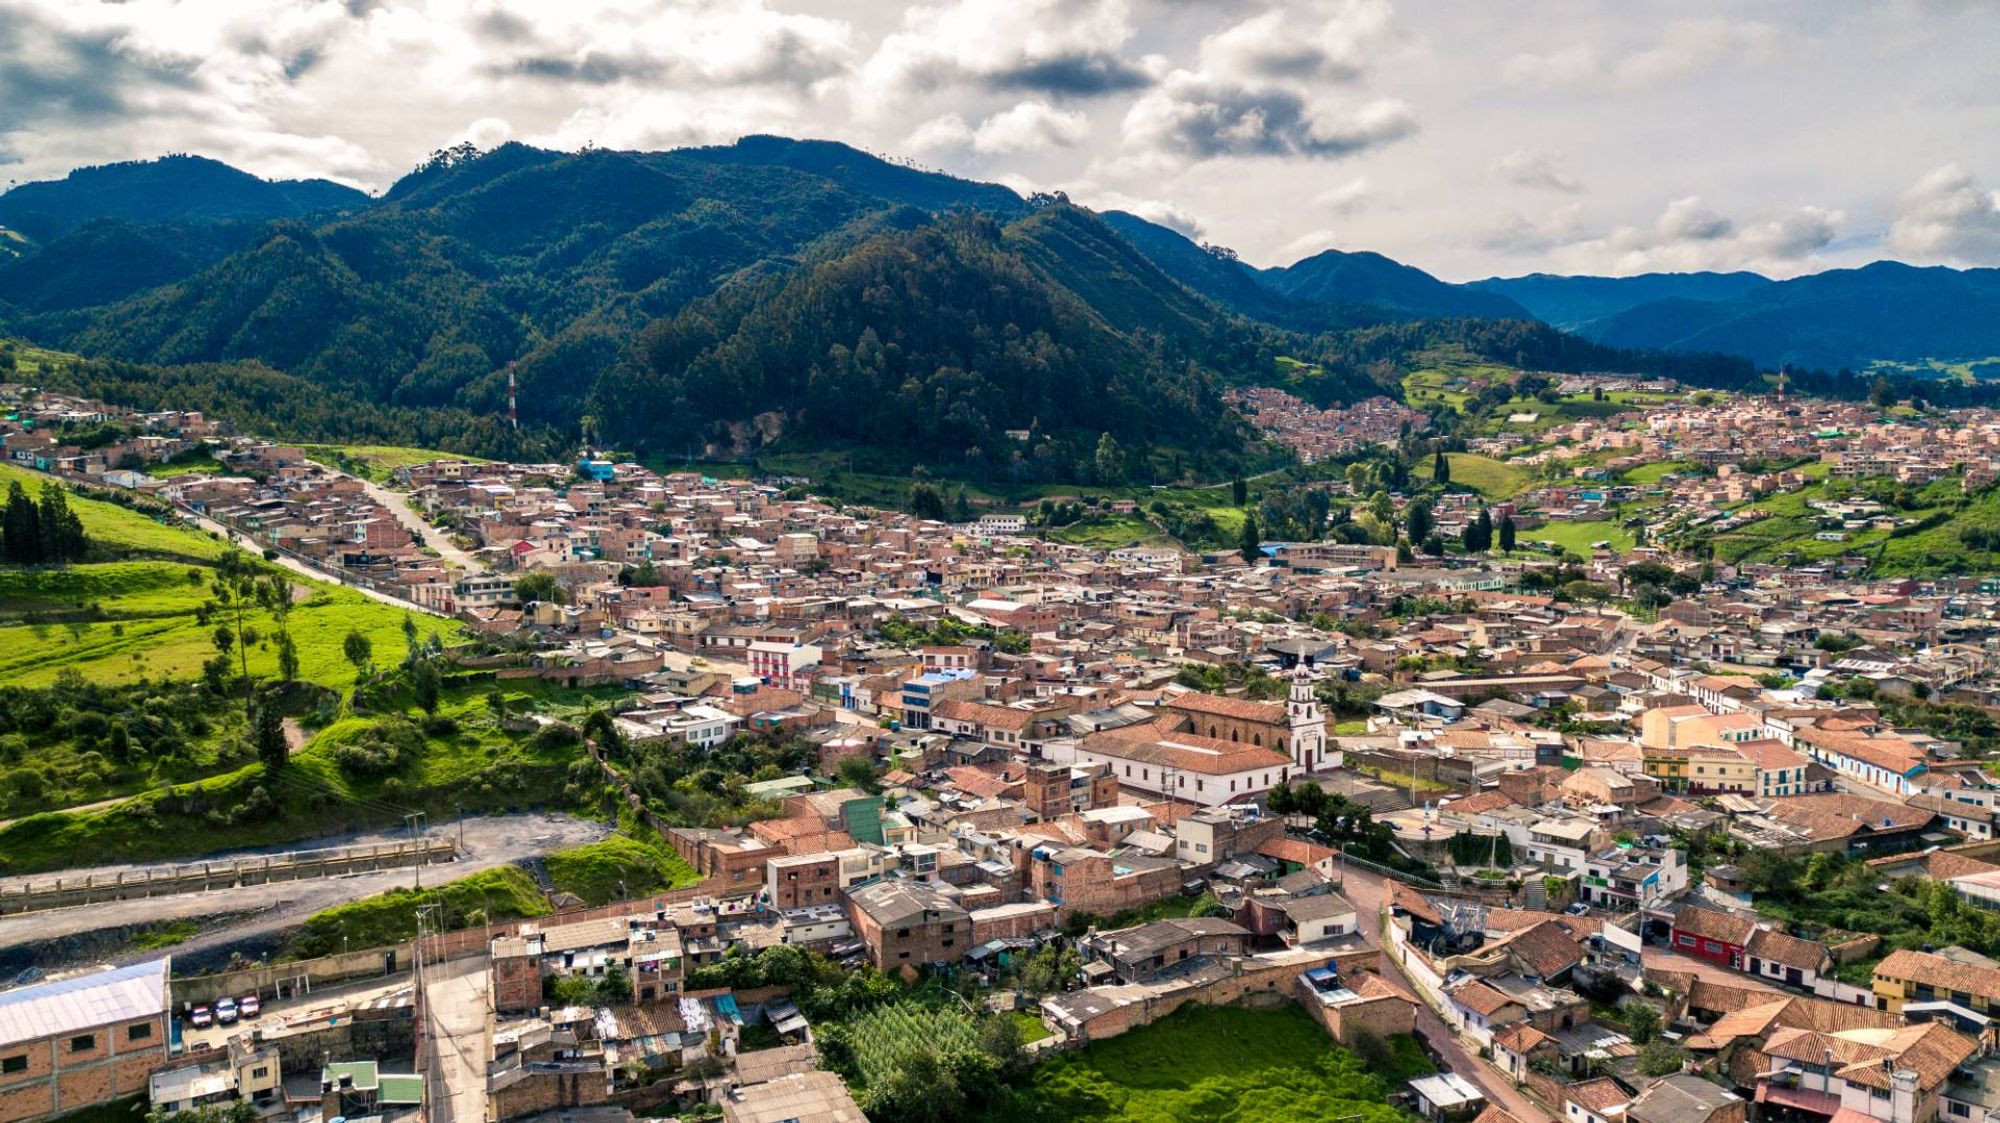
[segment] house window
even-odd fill
[[[268,1077],[269,1073],[268,1066],[261,1066],[254,1068],[251,1072],[252,1079],[259,1079]]]
[[[1696,940],[1694,936],[1683,934],[1678,937],[1678,942],[1683,946],[1691,947],[1696,945]]]
[[[28,1067],[28,1056],[23,1054],[0,1058],[0,1074],[12,1074],[26,1071]]]
[[[97,1044],[96,1034],[81,1034],[73,1037],[69,1040],[68,1047],[69,1051],[73,1053],[87,1052],[95,1049]]]
[[[153,1031],[153,1025],[149,1023],[137,1023],[127,1027],[127,1041],[140,1041],[152,1039]]]

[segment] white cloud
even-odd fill
[[[1128,0],[945,0],[911,7],[904,12],[900,30],[886,36],[862,68],[856,98],[864,113],[879,115],[902,111],[909,96],[964,84],[990,89],[1027,91],[1052,96],[1092,96],[1129,91],[1152,81],[1144,65],[1119,53],[1132,34]]]
[[[1140,97],[1123,118],[1124,141],[1130,149],[1201,160],[1225,156],[1346,156],[1414,135],[1418,127],[1414,111],[1400,99],[1380,98],[1348,110],[1313,104],[1299,90],[1283,85],[1234,83],[1180,70]]]
[[[1756,62],[1770,58],[1781,37],[1775,27],[1761,21],[1708,18],[1676,20],[1666,24],[1655,41],[1645,47],[1609,54],[1590,44],[1573,44],[1542,53],[1520,52],[1508,59],[1500,72],[1509,84],[1538,89],[1599,88],[1631,90],[1656,85],[1722,62]]]
[[[1896,197],[1894,222],[1887,237],[1890,247],[1917,260],[1973,265],[2000,265],[2000,192],[1986,190],[1958,165],[1945,165],[1929,172]]]
[[[922,152],[934,152],[965,148],[971,144],[974,132],[959,113],[947,113],[926,121],[910,132],[903,142],[906,147]]]
[[[1521,146],[1513,149],[1494,162],[1490,170],[1496,179],[1515,185],[1574,194],[1583,190],[1580,182],[1557,167],[1552,158],[1546,154],[1529,147]]]
[[[1505,245],[1505,231],[1495,231],[1487,247],[1523,252],[1549,251],[1570,270],[1625,275],[1647,272],[1751,269],[1774,275],[1791,275],[1808,271],[1818,264],[1818,255],[1834,243],[1845,220],[1844,213],[1815,206],[1802,206],[1742,225],[1712,209],[1697,195],[1671,200],[1651,224],[1620,226],[1603,235],[1562,237],[1560,228],[1540,229],[1546,237],[1537,243],[1533,224],[1518,229],[1519,239],[1511,246]]]
[[[987,118],[972,137],[973,148],[983,154],[1012,154],[1038,151],[1051,148],[1069,148],[1081,143],[1090,133],[1089,121],[1082,112],[1057,110],[1045,101],[1030,100]]]
[[[1532,218],[1512,209],[1497,213],[1478,234],[1476,242],[1483,249],[1508,255],[1540,255],[1556,247],[1579,241],[1584,237],[1581,204],[1571,203],[1558,208],[1544,216]]]
[[[513,135],[513,129],[510,123],[504,119],[490,116],[480,118],[474,121],[459,135],[458,139],[468,142],[483,150],[490,150],[508,141]]]
[[[1241,78],[1320,78],[1351,83],[1363,74],[1370,52],[1392,32],[1393,8],[1384,0],[1346,0],[1324,15],[1307,8],[1277,7],[1247,19],[1204,39],[1199,50],[1199,66],[1205,73]]]
[[[1372,199],[1372,193],[1368,180],[1364,177],[1358,177],[1314,195],[1313,204],[1335,214],[1349,214],[1361,209]]]

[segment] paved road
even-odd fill
[[[419,881],[427,886],[606,837],[605,825],[564,815],[522,814],[467,819],[464,823],[464,851],[457,861],[442,865],[104,903],[0,919],[0,948],[104,929],[190,918],[223,917],[174,949],[176,954],[185,954],[291,928],[323,909]],[[407,837],[398,832],[381,832],[291,844],[283,849],[307,849],[322,846],[387,841]],[[133,866],[62,870],[63,877],[141,868]],[[433,833],[457,832],[457,824],[433,824]],[[124,962],[156,957],[157,951],[126,956]]]
[[[490,962],[483,954],[426,966],[422,969],[427,1027],[426,1099],[432,1123],[484,1123],[488,1117],[487,1060],[491,1055],[492,1012],[489,1003],[488,976]]]
[[[434,525],[417,510],[404,493],[395,491],[358,476],[353,476],[372,500],[391,512],[403,526],[419,536],[426,546],[434,550],[449,564],[474,574],[486,572],[487,567],[460,547],[445,533]],[[340,474],[338,469],[322,465],[327,471]]]
[[[389,605],[430,616],[443,617],[447,614],[354,582],[348,575],[333,571],[319,569],[286,554],[280,552],[273,562],[300,575],[322,582],[341,584],[363,595]],[[262,556],[263,545],[211,519],[182,510],[180,514],[203,529],[219,534],[224,540],[241,546],[251,553]]]
[[[1450,1070],[1471,1081],[1485,1093],[1489,1103],[1503,1108],[1523,1123],[1555,1123],[1554,1117],[1544,1110],[1463,1045],[1449,1026],[1422,999],[1422,992],[1395,961],[1393,951],[1383,945],[1378,927],[1385,891],[1384,878],[1372,872],[1345,867],[1342,893],[1354,904],[1361,919],[1358,926],[1367,942],[1381,949],[1384,966],[1412,994],[1418,996],[1416,1027],[1441,1054]]]

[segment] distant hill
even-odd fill
[[[1859,269],[1833,270],[1751,288],[1733,300],[1662,300],[1641,304],[1582,326],[1583,334],[1612,346],[1683,351],[1718,351],[1748,356],[1768,368],[1789,364],[1816,369],[1861,368],[1874,361],[1986,359],[2000,354],[2000,269],[1919,268],[1885,260]]]
[[[364,207],[372,201],[364,192],[325,180],[267,181],[210,158],[183,155],[75,169],[61,180],[22,184],[0,195],[0,222],[41,243],[61,237],[94,220],[111,219],[140,224],[276,219]]]
[[[1261,270],[1256,276],[1265,287],[1296,303],[1323,305],[1368,305],[1406,318],[1473,317],[1503,319],[1532,319],[1528,311],[1509,297],[1448,284],[1417,268],[1399,263],[1377,253],[1327,250],[1285,267]]]
[[[1540,273],[1510,278],[1495,278],[1469,283],[1464,288],[1501,295],[1519,304],[1536,318],[1565,329],[1573,329],[1644,304],[1668,300],[1722,301],[1735,299],[1775,283],[1768,278],[1751,272],[1652,273],[1626,277],[1566,276]]]

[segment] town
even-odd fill
[[[1433,1121],[1976,1123],[1999,1116],[2000,786],[1987,767],[1999,592],[1990,576],[1871,577],[1865,553],[1750,563],[1692,547],[1754,520],[1745,504],[1840,479],[1856,497],[1818,510],[1855,535],[1893,535],[1908,522],[1862,493],[1874,481],[1980,491],[2000,457],[2000,418],[1978,411],[1899,420],[1869,406],[1768,397],[1673,402],[1483,445],[1524,478],[1511,498],[1449,491],[1432,516],[1461,535],[1481,517],[1506,519],[1528,550],[1442,552],[1347,540],[1263,542],[1245,553],[1061,545],[1000,510],[957,524],[815,499],[810,484],[663,471],[588,453],[561,465],[423,459],[365,478],[300,448],[234,434],[196,413],[147,413],[9,384],[3,449],[9,465],[173,524],[210,530],[300,574],[334,579],[462,629],[441,657],[456,673],[606,692],[615,700],[583,740],[592,768],[690,871],[694,884],[469,925],[437,905],[413,904],[416,936],[400,944],[182,973],[169,950],[105,970],[67,969],[0,992],[0,1123],[39,1119],[137,1095],[163,1114],[230,1107],[229,1119],[622,1119],[660,1114],[746,1120],[917,1118],[896,1036],[954,1042],[1011,1072],[1093,1043],[1166,1030],[1205,1009],[1293,1010],[1397,1082],[1391,1099]],[[715,826],[679,823],[647,769],[752,742],[793,746],[797,766],[751,783]],[[1379,404],[1319,412],[1265,392],[1256,416],[1310,460],[1366,453],[1420,432],[1424,415]],[[200,895],[218,884],[207,866],[132,882],[8,881],[0,913],[81,912],[133,895]],[[447,878],[458,849],[447,836],[362,854],[326,852],[259,877],[313,878],[384,863]],[[1615,527],[1634,501],[1652,535],[1570,551],[1532,542],[1538,527]],[[1425,498],[1391,495],[1399,522]]]

